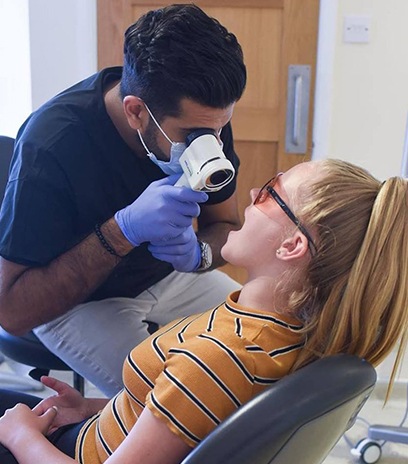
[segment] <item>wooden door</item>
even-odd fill
[[[240,214],[243,220],[243,212],[249,201],[249,191],[251,187],[260,186],[277,172],[286,170],[302,161],[310,159],[312,144],[312,129],[318,24],[319,0],[196,0],[195,3],[209,14],[217,19],[236,35],[243,49],[248,73],[248,82],[243,98],[237,103],[232,122],[236,149],[241,161],[241,166],[238,181],[238,198]],[[98,0],[98,67],[122,65],[123,35],[126,28],[140,16],[149,10],[173,3],[156,0]],[[307,142],[307,147],[304,153],[294,154],[285,152],[285,136],[286,126],[288,73],[290,65],[308,65],[311,69]],[[240,269],[227,265],[222,269],[242,283],[245,279],[245,273]]]

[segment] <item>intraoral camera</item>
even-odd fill
[[[214,131],[210,129],[199,129],[189,134],[186,139],[186,149],[180,158],[180,164],[184,173],[176,183],[175,186],[186,186],[198,191],[214,192],[219,190],[228,184],[234,178],[235,170],[231,162],[225,156]]]

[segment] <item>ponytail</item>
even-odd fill
[[[294,368],[298,368],[317,358],[338,353],[351,353],[365,359],[374,365],[378,365],[388,355],[399,340],[399,347],[391,378],[392,383],[402,358],[407,340],[408,318],[408,185],[405,179],[394,177],[381,184],[364,170],[348,163],[335,160],[326,160],[322,162],[323,177],[311,186],[306,206],[300,212],[303,221],[317,230],[317,254],[311,260],[308,271],[308,278],[303,290],[293,298],[292,311],[304,319],[305,327],[306,345]]]

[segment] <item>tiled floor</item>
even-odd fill
[[[406,407],[406,384],[397,384],[391,398],[385,407],[383,407],[384,389],[383,384],[379,383],[373,393],[360,413],[359,419],[347,434],[348,441],[355,445],[360,439],[367,438],[367,424],[384,424],[396,426],[399,425],[404,415]],[[408,464],[408,445],[393,443],[387,443],[383,446],[382,456],[378,464]],[[358,458],[352,456],[349,445],[345,439],[341,439],[324,462],[324,464],[352,464],[358,462]],[[12,373],[17,370],[20,375],[24,375],[27,369],[19,365],[13,365],[13,371],[7,363],[0,364],[0,387],[7,387],[9,383],[6,383],[2,380],[1,373],[7,372]],[[104,396],[95,387],[88,383],[86,384],[86,396]],[[52,374],[56,377],[69,383],[73,380],[70,373],[53,372]],[[51,393],[46,388],[41,391],[31,391],[31,393],[44,397]]]

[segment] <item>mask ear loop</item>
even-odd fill
[[[161,127],[145,102],[143,102],[150,116],[156,125],[163,135],[169,142],[172,145],[174,145],[174,143],[167,135]]]
[[[142,137],[139,129],[137,129],[137,132],[140,140],[143,146],[146,151],[148,156],[151,156],[151,153],[144,141]]]

